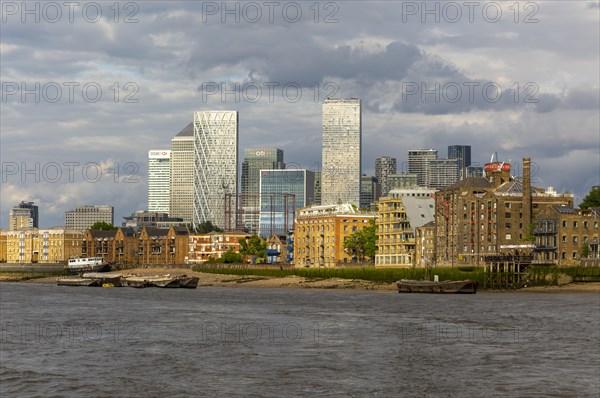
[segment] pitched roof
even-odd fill
[[[420,227],[434,220],[435,218],[435,202],[433,198],[402,197],[402,202],[409,220],[410,225],[412,229]]]
[[[168,233],[169,229],[160,228],[152,227],[145,227],[147,233],[149,237],[151,237],[158,236],[158,237],[162,236],[166,236]]]
[[[128,237],[131,237],[136,235],[135,230],[134,228],[130,227],[122,227],[121,229],[124,235]]]
[[[117,230],[111,230],[107,231],[103,230],[90,230],[93,238],[114,238],[117,232]]]
[[[192,136],[194,135],[194,131],[193,122],[190,122],[189,124],[176,135],[176,137],[181,137]]]
[[[443,189],[446,190],[455,190],[467,188],[488,189],[492,188],[492,184],[484,177],[467,177],[467,178],[459,181]]]

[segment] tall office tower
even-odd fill
[[[169,213],[170,217],[182,218],[185,223],[192,225],[194,214],[194,125],[191,121],[187,126],[171,139],[171,167]]]
[[[389,191],[388,176],[391,174],[397,174],[397,163],[396,159],[388,156],[376,158],[375,171],[376,169],[376,176],[378,187],[377,194],[377,198],[382,197],[387,195]]]
[[[360,203],[359,208],[363,208],[366,209],[370,208],[372,204],[378,200],[377,191],[379,186],[377,178],[373,176],[369,176],[363,175],[361,178],[361,190]]]
[[[467,177],[467,169],[471,164],[471,146],[467,145],[453,145],[448,147],[448,159],[459,159],[459,163],[460,179],[463,179]]]
[[[324,99],[322,111],[322,150],[321,203],[327,205],[342,203],[350,203],[358,206],[360,202],[361,154],[361,137],[362,133],[361,116],[361,103],[359,99]]]
[[[35,202],[27,202],[23,201],[18,205],[13,207],[9,214],[9,230],[13,231],[17,230],[21,228],[25,228],[30,227],[39,228],[39,215],[38,206],[33,204]]]
[[[432,188],[441,189],[449,186],[460,180],[459,159],[434,159],[428,161],[427,168],[425,186]]]
[[[318,172],[314,172],[314,204],[317,205],[321,205],[321,177],[322,173],[320,171]]]
[[[238,180],[238,111],[207,111],[194,113],[194,148],[195,152],[194,175],[194,216],[193,223],[194,227],[208,220],[221,229],[225,227],[225,200],[226,194],[232,194],[236,199],[232,207],[237,210]],[[237,217],[233,216],[232,225],[237,225]]]
[[[169,213],[170,187],[170,150],[150,150],[148,156],[148,211]]]
[[[241,214],[243,227],[248,231],[254,233],[258,230],[260,207],[260,202],[259,198],[260,190],[260,169],[285,169],[285,164],[283,161],[283,150],[275,148],[249,148],[244,150],[244,161],[242,164],[241,187]]]
[[[114,225],[114,207],[106,205],[87,205],[76,207],[74,210],[65,212],[65,229],[85,231],[97,222],[104,222],[108,224]]]
[[[314,204],[314,172],[303,169],[287,169],[283,170],[260,170],[260,224],[259,233],[262,238],[275,234],[282,235],[287,233],[289,229],[293,229],[296,210]]]
[[[426,177],[428,161],[437,159],[437,150],[433,149],[420,149],[416,150],[408,150],[408,173],[417,175],[417,184],[420,186],[426,186]]]

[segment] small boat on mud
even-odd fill
[[[141,276],[137,275],[123,276],[121,279],[121,286],[125,286],[139,288],[151,287],[170,288],[196,288],[199,281],[199,277],[189,277],[185,275],[179,276],[172,276],[168,274],[166,275],[157,275]]]
[[[87,272],[82,274],[81,278],[92,279],[97,280],[99,285],[109,284],[115,287],[120,287],[121,283],[122,275],[118,273],[106,272]]]
[[[62,286],[100,286],[99,281],[94,279],[88,278],[84,278],[77,276],[73,276],[71,277],[61,277],[57,278],[57,285]]]
[[[72,275],[76,275],[81,274],[85,272],[109,272],[111,269],[111,264],[105,261],[104,261],[102,257],[76,257],[69,259],[66,268],[67,272]]]
[[[401,293],[428,293],[451,294],[475,294],[478,286],[478,282],[474,280],[452,281],[422,281],[402,279],[396,282],[400,294]]]
[[[197,288],[197,286],[199,282],[199,278],[197,277],[183,275],[179,277],[180,283],[179,287],[182,288]]]

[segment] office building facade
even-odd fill
[[[272,170],[260,170],[260,218],[259,235],[263,238],[274,234],[281,235],[286,234],[289,229],[293,229],[296,210],[314,204],[314,172],[303,169],[288,169],[282,170],[272,169]]]
[[[248,148],[244,150],[244,161],[242,164],[241,187],[241,210],[240,215],[243,228],[248,231],[256,231],[258,227],[260,208],[260,170],[285,169],[283,150],[276,148]]]
[[[378,198],[377,194],[378,186],[378,181],[376,177],[363,175],[361,178],[361,190],[360,203],[359,208],[364,209],[368,209],[377,202]]]
[[[38,206],[33,204],[35,202],[27,202],[23,201],[18,205],[14,206],[11,210],[9,214],[9,230],[14,231],[23,228],[39,228],[39,213]]]
[[[207,111],[194,113],[194,214],[193,225],[196,226],[206,221],[210,221],[219,228],[225,228],[225,195],[230,194],[237,198],[238,192],[238,111]],[[237,225],[237,216],[233,223]],[[234,206],[237,210],[237,202]]]
[[[427,171],[428,161],[437,159],[437,150],[433,149],[419,149],[415,150],[408,150],[408,173],[417,175],[417,184],[420,186],[426,186]]]
[[[170,150],[150,150],[148,154],[148,211],[169,212],[170,188]]]
[[[169,210],[168,212],[171,217],[180,218],[186,223],[191,225],[193,221],[194,209],[194,125],[191,121],[187,126],[176,135],[171,141],[170,179],[169,200]]]
[[[389,192],[388,176],[397,173],[397,159],[387,156],[377,158],[375,166],[377,183],[378,185],[377,198],[387,196],[388,190]]]
[[[452,145],[448,147],[448,159],[458,159],[459,174],[461,179],[467,178],[467,169],[471,164],[471,146],[467,145]]]
[[[321,204],[351,203],[358,206],[360,202],[361,154],[362,129],[361,116],[361,101],[357,99],[326,99],[323,104],[322,113],[322,149]]]
[[[108,224],[114,225],[114,207],[106,205],[86,205],[84,206],[78,206],[74,210],[65,212],[65,228],[84,231],[92,226],[97,222],[104,222]]]
[[[431,160],[428,160],[426,170],[426,176],[425,187],[440,189],[451,185],[460,180],[459,159],[435,159]]]

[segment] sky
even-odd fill
[[[520,176],[522,157],[532,157],[532,184],[574,194],[578,205],[593,185],[600,185],[600,31],[600,2],[592,1],[403,2],[399,1],[248,2],[154,1],[124,2],[3,2],[0,11],[0,155],[1,159],[0,226],[7,229],[10,208],[25,199],[39,205],[40,227],[64,225],[64,213],[80,205],[107,204],[115,206],[115,225],[135,210],[147,208],[147,158],[149,149],[170,149],[170,139],[193,120],[194,111],[239,110],[239,150],[241,163],[244,148],[262,146],[282,148],[289,167],[319,170],[321,161],[321,105],[325,97],[362,99],[362,173],[373,176],[377,156],[397,157],[399,171],[406,170],[408,149],[437,148],[440,157],[447,157],[447,145],[472,145],[472,163],[482,166],[496,152],[499,160],[511,162],[514,176]]]

